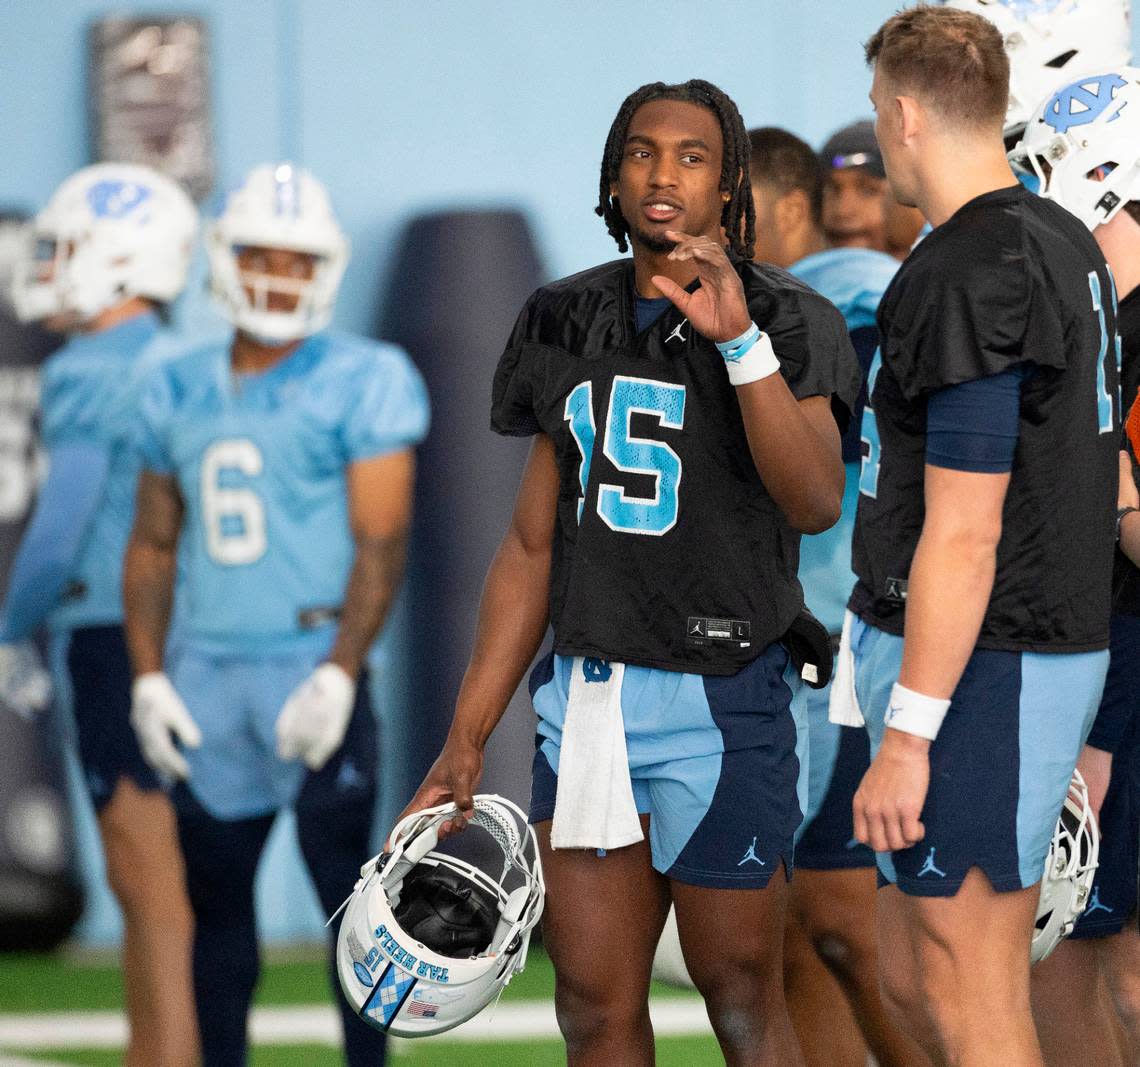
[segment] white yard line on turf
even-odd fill
[[[118,1012],[79,1012],[54,1014],[0,1015],[0,1049],[77,1048],[123,1048],[127,1034],[125,1019]],[[559,1038],[552,1001],[521,1001],[503,1004],[436,1040],[455,1042],[493,1042]],[[251,1031],[254,1044],[279,1045],[310,1043],[338,1045],[340,1040],[339,1017],[333,1008],[326,1006],[300,1006],[259,1008],[253,1012]],[[671,999],[653,1002],[651,1012],[655,1033],[662,1037],[712,1034],[703,1005],[699,1000]]]

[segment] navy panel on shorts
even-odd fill
[[[1101,811],[1099,824],[1101,836],[1099,862],[1088,905],[1071,936],[1079,939],[1109,936],[1119,932],[1137,909],[1137,880],[1140,863],[1140,713],[1140,618],[1116,614],[1113,618],[1109,669],[1100,711],[1128,723],[1114,758],[1109,787]]]
[[[794,837],[806,798],[805,733],[791,698],[799,683],[783,645],[773,644],[732,677],[710,676],[626,666],[620,696],[634,799],[639,811],[650,815],[649,838],[654,869],[686,884],[718,888],[762,888],[782,863],[791,876]],[[530,820],[537,823],[553,817],[562,730],[575,658],[552,655],[541,660],[532,673],[531,690],[539,720]]]
[[[875,866],[874,852],[855,838],[852,805],[854,796],[870,764],[870,743],[866,731],[860,728],[831,726],[840,733],[830,781],[817,811],[804,830],[796,845],[795,861],[800,870],[830,870],[870,868]],[[814,735],[817,725],[813,720],[809,728]]]
[[[72,703],[78,738],[79,755],[88,790],[97,812],[110,801],[120,777],[127,777],[140,789],[150,791],[163,789],[162,783],[143,757],[134,731],[130,724],[131,692],[133,677],[123,628],[117,625],[76,628],[69,635],[66,658],[72,691]]]
[[[926,838],[909,849],[876,855],[880,874],[907,894],[919,896],[954,896],[970,869],[979,866],[997,892],[1024,889],[1040,881],[1055,825],[1079,754],[1102,693],[1108,651],[1059,654],[975,649],[954,693],[951,707],[930,750],[930,782],[922,815]],[[851,625],[851,644],[856,666],[856,688],[875,755],[885,732],[883,713],[902,661],[903,638],[878,629],[856,618]]]

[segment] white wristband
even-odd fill
[[[773,350],[769,336],[762,331],[757,338],[739,359],[724,358],[730,382],[735,387],[762,379],[780,371],[780,364]]]
[[[934,741],[951,704],[951,700],[930,697],[910,690],[900,684],[894,683],[884,721],[888,727]]]

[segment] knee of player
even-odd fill
[[[630,984],[613,981],[607,976],[590,981],[578,981],[560,974],[556,980],[555,999],[555,1010],[559,1028],[568,1045],[572,1047],[589,1043],[603,1034],[612,1034],[616,1031],[634,1032],[646,1024],[648,1019],[648,999]]]
[[[856,983],[868,975],[875,977],[876,951],[873,938],[869,940],[860,936],[857,930],[828,930],[813,935],[813,945],[819,957],[842,982]]]
[[[734,960],[721,958],[706,968],[695,962],[689,966],[690,975],[704,1000],[713,1026],[721,1040],[732,1039],[734,1034],[742,1041],[755,1039],[757,1033],[771,1016],[770,1006],[782,1000],[782,969],[775,960],[753,958]]]
[[[1130,970],[1111,968],[1108,973],[1108,985],[1116,1011],[1131,1033],[1140,1030],[1140,974]]]

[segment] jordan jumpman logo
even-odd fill
[[[933,873],[941,877],[946,878],[945,872],[938,868],[935,864],[934,860],[936,849],[932,847],[922,867],[916,877],[921,877],[929,873]]]
[[[1098,910],[1102,910],[1111,913],[1115,910],[1109,906],[1102,903],[1099,897],[1099,886],[1094,886],[1088,905],[1085,911],[1086,916]]]
[[[750,861],[754,861],[761,866],[766,866],[765,862],[758,857],[755,852],[757,840],[757,837],[754,836],[751,843],[743,857],[738,863],[739,867]]]
[[[666,343],[672,340],[676,339],[684,342],[686,339],[685,335],[681,332],[683,327],[688,321],[686,318],[674,328],[674,330],[666,337]]]

